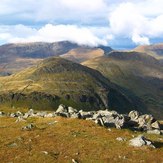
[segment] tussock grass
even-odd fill
[[[129,146],[128,142],[132,137],[141,134],[125,129],[119,130],[112,128],[110,131],[105,128],[99,126],[90,121],[75,119],[69,119],[58,117],[54,118],[30,118],[26,121],[16,123],[14,118],[0,118],[0,162],[21,162],[25,163],[32,162],[32,163],[39,162],[51,163],[52,162],[72,162],[72,159],[78,160],[80,162],[93,162],[91,163],[100,162],[136,162],[163,162],[163,137],[156,135],[149,135],[145,134],[145,138],[146,137],[153,141],[156,146],[157,144],[158,149],[152,149],[148,147],[136,148]],[[37,126],[30,131],[22,131],[21,128],[29,123],[33,123]],[[117,137],[123,137],[127,140],[121,142],[116,140]],[[58,123],[51,123],[56,121]]]

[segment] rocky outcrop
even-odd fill
[[[84,111],[82,110],[78,111],[72,107],[68,107],[62,104],[61,104],[55,112],[48,113],[44,111],[40,112],[35,112],[35,111],[31,109],[27,112],[23,113],[19,111],[15,113],[5,114],[4,112],[0,112],[0,116],[18,117],[17,122],[24,120],[25,120],[29,117],[37,117],[52,118],[58,116],[60,116],[68,118],[76,118],[94,121],[95,123],[99,125],[107,128],[114,127],[118,129],[127,128],[136,131],[144,131],[150,134],[162,134],[162,130],[161,130],[159,122],[151,115],[145,114],[146,115],[141,115],[140,113],[136,111],[132,111],[127,114],[120,114],[115,111],[104,110],[92,111]]]

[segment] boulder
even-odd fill
[[[152,128],[156,129],[160,129],[160,123],[157,121],[156,121],[152,123],[151,126]]]
[[[157,129],[153,130],[148,130],[147,132],[148,134],[152,134],[161,135],[161,131]]]
[[[80,118],[80,113],[74,113],[69,115],[71,116],[69,117],[74,118]]]
[[[80,113],[79,118],[83,119],[90,118],[94,117],[93,116],[94,112],[86,112],[82,110],[80,110],[79,113],[79,115]]]
[[[143,130],[144,131],[149,130],[153,129],[152,128],[151,124],[155,121],[154,117],[152,115],[148,115],[147,114],[139,116],[138,121],[138,126],[139,124],[138,128]]]
[[[35,110],[31,109],[26,113],[31,117],[34,116],[34,111]]]
[[[132,121],[137,121],[137,120],[139,116],[139,112],[134,110],[132,111],[130,111],[128,115],[128,118],[129,116]]]
[[[60,106],[59,104],[58,110],[57,108],[56,113],[67,113],[68,111],[68,110],[65,105],[61,104]]]
[[[134,138],[129,141],[129,145],[136,147],[148,146],[154,148],[155,148],[155,147],[150,140],[147,140],[144,136],[140,135],[138,137]]]
[[[105,126],[104,122],[102,118],[99,118],[95,120],[95,123],[100,125],[101,126]]]
[[[50,118],[55,117],[55,114],[51,113],[49,113],[44,116],[46,118]]]
[[[77,110],[72,107],[68,107],[68,113],[73,114],[73,113],[77,113]]]

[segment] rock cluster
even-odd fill
[[[5,114],[4,112],[0,112],[0,117],[3,116],[17,117],[17,122],[24,120],[25,120],[29,117],[39,117],[50,118],[58,116],[60,116],[68,118],[76,118],[90,120],[94,121],[95,123],[108,128],[113,127],[117,128],[118,129],[124,128],[128,128],[132,130],[145,131],[150,134],[162,134],[162,130],[160,129],[160,125],[158,121],[151,115],[146,114],[142,115],[137,111],[132,111],[128,113],[130,114],[120,114],[115,111],[104,110],[94,111],[81,111],[83,110],[78,111],[75,109],[71,107],[67,107],[61,104],[55,112],[48,113],[44,111],[40,112],[35,112],[35,111],[31,109],[27,112],[23,113],[19,111],[15,113]]]

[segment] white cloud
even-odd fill
[[[149,44],[152,39],[157,39],[162,37],[163,33],[163,0],[94,0],[41,0],[37,1],[31,0],[0,0],[0,20],[1,24],[12,24],[11,26],[5,25],[7,26],[0,27],[0,34],[1,32],[0,40],[13,41],[25,40],[48,41],[66,39],[74,41],[74,40],[80,43],[98,44],[100,42],[105,43],[117,39],[117,40],[128,39],[136,44]],[[21,25],[14,25],[17,24],[26,24],[42,26],[40,29],[36,29]],[[51,27],[44,24],[56,24]],[[74,31],[70,36],[69,31]],[[108,29],[103,27],[107,25],[108,25]],[[82,36],[86,34],[86,37]],[[109,16],[109,22],[108,19],[108,14]],[[45,36],[45,32],[46,34],[48,37]],[[99,26],[99,29],[96,27]]]
[[[108,42],[104,39],[100,39],[97,35],[96,37],[95,31],[91,30],[91,28],[87,27],[79,27],[75,25],[56,25],[48,24],[42,27],[43,28],[37,29],[31,28],[23,25],[7,26],[1,26],[0,29],[0,38],[1,42],[2,40],[6,42],[36,42],[40,41],[49,42],[61,41],[66,40],[77,43],[81,45],[88,45],[93,46],[102,45],[106,45],[107,43]],[[5,34],[3,29],[3,28],[5,28]]]
[[[144,10],[145,7],[149,5],[150,6],[150,4],[146,3],[151,1],[152,0],[146,0],[146,1],[136,4],[128,2],[126,3],[122,3],[116,7],[116,9],[110,13],[109,17],[110,25],[110,29],[113,34],[118,37],[125,37],[129,38],[136,44],[149,44],[150,42],[150,38],[153,38],[160,37],[161,34],[163,34],[163,14],[158,16],[152,17],[148,17]],[[152,9],[149,7],[147,10],[148,11]],[[162,4],[163,6],[163,1],[160,5]],[[155,5],[154,8],[156,7]]]
[[[137,34],[133,34],[132,37],[132,41],[137,44],[142,44],[143,45],[144,44],[149,45],[150,43],[149,38],[145,37],[141,37],[141,36]]]
[[[41,22],[44,21],[47,23],[51,22],[55,23],[56,21],[59,22],[70,21],[83,22],[96,21],[96,18],[107,18],[107,10],[108,6],[106,5],[105,0],[41,0],[37,1],[31,0],[1,0],[0,5],[0,16],[6,16],[8,19],[8,21],[13,20],[21,20],[21,22],[24,18],[29,21]]]

